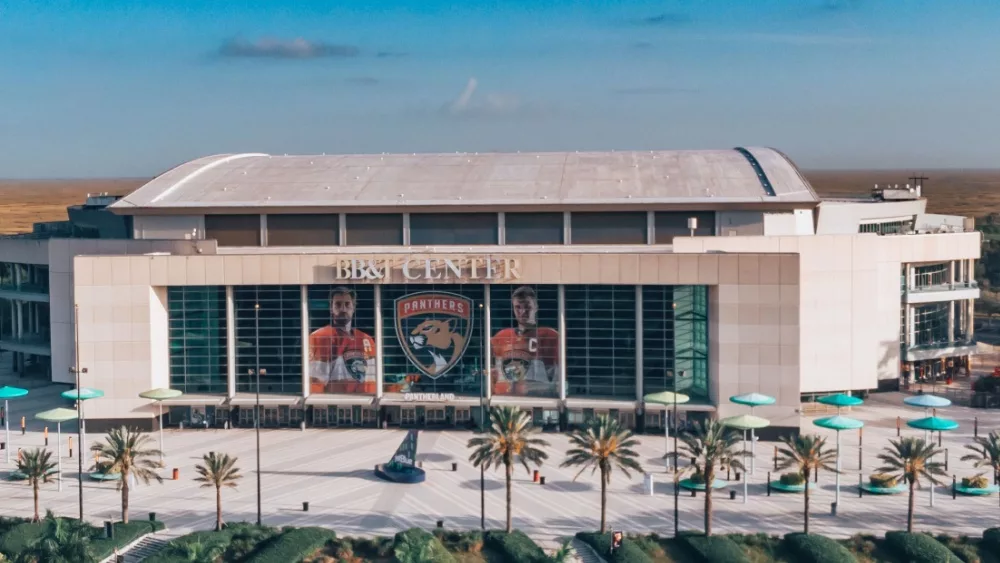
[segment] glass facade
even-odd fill
[[[216,239],[218,246],[261,246],[261,220],[259,215],[205,215],[205,239]]]
[[[226,394],[227,390],[227,347],[226,292],[224,287],[212,286],[186,286],[167,288],[170,362],[170,387],[186,393]]]
[[[339,244],[339,216],[335,214],[286,214],[282,215],[268,215],[266,220],[267,224],[267,246],[334,246]]]
[[[419,246],[442,245],[493,245],[498,244],[498,215],[494,213],[416,213],[410,215],[410,244]]]
[[[695,218],[697,222],[697,227],[694,232],[694,236],[715,236],[715,212],[656,212],[654,216],[655,224],[655,244],[671,244],[675,236],[691,236],[691,231],[688,227],[688,218]]]
[[[913,309],[914,323],[914,339],[911,345],[920,346],[928,346],[952,341],[948,334],[948,321],[950,302],[915,305]]]
[[[605,245],[628,244],[640,245],[647,243],[647,218],[645,212],[584,212],[571,214],[571,233],[570,238],[572,244],[598,244]]]
[[[559,212],[553,213],[509,213],[505,214],[505,245],[527,245],[564,244],[564,214]]]
[[[354,246],[399,246],[403,244],[403,214],[348,214],[345,219],[346,225],[345,245]]]
[[[579,397],[635,398],[636,378],[636,294],[634,286],[565,286],[566,326],[567,397]]]
[[[302,394],[302,356],[303,352],[301,290],[299,285],[289,286],[233,286],[233,296],[235,320],[236,358],[236,391],[240,393],[251,393],[257,391],[255,370],[260,367],[260,393]]]
[[[485,326],[486,286],[478,284],[379,285],[382,326],[378,331],[375,284],[307,286],[306,295],[308,346],[303,343],[301,286],[233,286],[236,392],[254,393],[259,354],[261,393],[302,394],[303,368],[307,369],[310,394],[376,394],[378,365],[382,365],[384,393],[447,393],[476,397],[489,385],[492,394],[558,398],[560,373],[559,290],[558,285],[490,285],[489,326]],[[641,368],[645,394],[673,388],[675,373],[692,375],[693,387],[684,391],[698,397],[708,397],[708,303],[706,286],[643,286],[619,285],[566,285],[565,289],[566,396],[570,398],[636,399],[637,366]],[[225,288],[219,287],[174,287],[168,289],[172,386],[188,393],[225,393],[227,380]],[[642,337],[637,327],[639,295],[641,299]],[[642,366],[636,365],[638,346],[642,347]]]

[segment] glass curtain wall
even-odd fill
[[[186,393],[213,394],[227,394],[227,336],[225,287],[215,286],[185,286],[167,288],[170,362],[170,387]]]
[[[557,397],[560,372],[559,360],[558,305],[558,285],[496,285],[491,287],[490,298],[491,386],[493,395]]]
[[[240,393],[252,393],[256,391],[257,377],[250,372],[257,369],[259,352],[259,368],[267,373],[260,376],[260,392],[276,394],[302,394],[302,314],[300,285],[288,286],[234,286],[233,293],[235,320],[236,357],[236,390]],[[259,304],[259,319],[255,313],[255,304]]]
[[[636,303],[634,286],[590,285],[586,286],[565,286],[566,328],[566,360],[567,396],[572,397],[600,397],[630,399],[635,399],[636,371]]]

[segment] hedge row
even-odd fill
[[[158,521],[144,521],[140,520],[124,524],[120,522],[114,523],[114,539],[105,539],[103,527],[88,526],[92,550],[95,560],[101,560],[113,554],[116,547],[121,548],[131,543],[143,535],[164,529],[164,524]],[[15,524],[11,519],[3,523],[6,530],[0,537],[0,552],[12,559],[29,549],[32,543],[41,538],[44,532],[44,521],[36,524],[24,519]],[[63,519],[76,523],[75,519]]]
[[[703,563],[751,563],[739,545],[738,545],[726,536],[707,536],[700,534],[683,533],[679,537],[680,543],[684,546]]]
[[[857,560],[849,550],[835,540],[816,534],[793,533],[785,535],[785,544],[788,550],[794,553],[797,561],[805,563],[857,563]]]
[[[455,559],[445,548],[437,537],[423,529],[413,528],[397,533],[394,538],[394,545],[393,550],[395,559],[401,563],[455,563]]]
[[[605,560],[611,563],[653,563],[653,560],[637,545],[626,537],[622,544],[622,547],[611,554],[611,533],[606,533],[602,534],[598,533],[594,533],[580,532],[575,536],[590,546]]]
[[[504,557],[506,563],[544,563],[548,562],[548,557],[538,545],[521,531],[516,530],[510,533],[503,531],[488,531],[484,537],[484,543]]]
[[[327,528],[313,527],[289,529],[276,538],[270,541],[262,548],[256,550],[246,559],[246,563],[280,563],[297,562],[302,560],[324,546],[329,541],[336,537],[335,532]]]
[[[885,538],[886,544],[894,553],[907,562],[916,563],[961,563],[959,557],[946,547],[931,536],[923,533],[912,533],[896,531],[886,533]]]

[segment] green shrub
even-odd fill
[[[749,559],[739,545],[727,537],[723,536],[707,536],[700,534],[683,533],[679,537],[681,543],[700,560],[706,563],[750,563]]]
[[[899,558],[905,561],[913,563],[958,563],[960,559],[946,547],[929,535],[922,533],[910,533],[899,531],[886,532],[885,538],[887,547]]]
[[[980,559],[977,547],[978,542],[964,535],[956,537],[945,535],[938,535],[936,539],[950,550],[962,561],[966,563],[980,563]]]
[[[725,536],[741,547],[748,558],[754,561],[776,561],[779,559],[778,555],[782,548],[782,538],[762,533],[755,534],[728,534]]]
[[[629,537],[624,538],[621,548],[617,550],[611,556],[611,533],[602,534],[598,533],[581,532],[576,534],[577,538],[591,546],[602,558],[610,563],[653,563],[652,559],[641,549],[639,544]]]
[[[484,544],[484,535],[479,531],[467,531],[463,532],[455,531],[447,531],[439,529],[435,529],[434,534],[446,549],[452,552],[467,553],[477,553],[481,552]]]
[[[779,481],[782,485],[789,486],[800,486],[804,484],[805,480],[804,476],[800,473],[796,472],[791,472],[780,475]]]
[[[982,548],[996,557],[1000,558],[1000,528],[991,528],[984,530],[982,544]]]
[[[455,563],[454,557],[449,553],[435,536],[423,529],[414,528],[395,534],[393,552],[396,559],[399,563]]]
[[[505,563],[544,563],[548,558],[542,549],[532,540],[521,531],[516,530],[510,533],[502,531],[488,531],[484,537],[484,543],[492,549],[504,556]]]
[[[871,486],[881,488],[894,488],[897,484],[897,480],[895,476],[883,473],[874,473],[870,475],[869,479]]]
[[[989,485],[989,480],[982,474],[978,474],[972,477],[963,477],[961,481],[962,486],[968,488],[987,488]]]
[[[267,542],[254,551],[244,560],[248,563],[278,563],[297,562],[312,554],[326,544],[328,540],[335,539],[336,535],[332,530],[316,527],[306,527],[302,528],[285,528],[281,534]]]
[[[796,555],[795,560],[804,563],[856,563],[857,560],[846,547],[829,538],[815,534],[792,533],[785,536],[785,541],[788,551]]]

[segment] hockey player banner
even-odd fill
[[[374,313],[374,289],[370,286],[336,286],[318,285],[309,287],[309,369],[311,393],[357,393],[376,394],[376,349]]]
[[[558,291],[556,286],[502,286],[491,286],[491,347],[492,363],[491,370],[492,392],[497,395],[507,395],[557,397],[559,374],[559,334],[555,327],[558,326]]]

